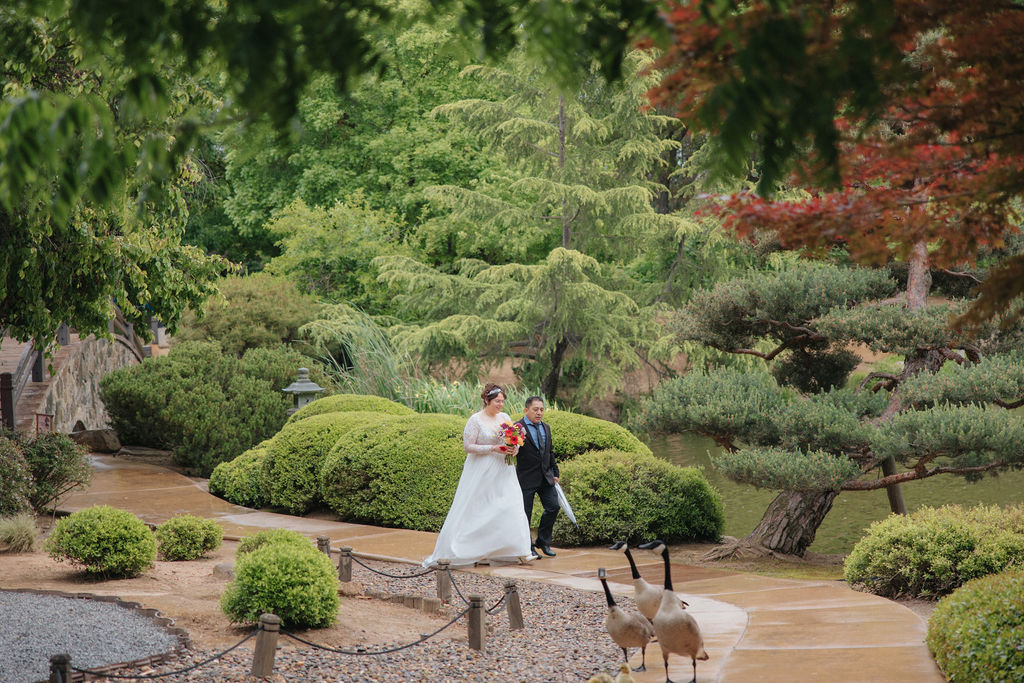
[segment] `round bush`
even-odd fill
[[[236,557],[252,552],[265,545],[274,544],[283,544],[292,546],[296,550],[307,550],[315,552],[321,552],[313,545],[311,540],[297,531],[284,529],[268,529],[243,537],[240,541],[236,551]]]
[[[155,533],[158,543],[158,549],[163,559],[170,561],[194,560],[219,547],[222,541],[223,533],[219,525],[215,521],[188,514],[174,517],[157,527]]]
[[[560,481],[579,524],[577,529],[563,513],[558,516],[554,529],[554,540],[558,545],[571,546],[603,544],[619,539],[642,543],[656,537],[667,542],[718,542],[724,526],[724,514],[720,495],[708,482],[700,470],[693,467],[681,468],[649,455],[611,450],[588,452],[560,465]],[[541,513],[535,504],[535,519]]]
[[[236,578],[230,583],[221,597],[221,609],[234,623],[255,623],[263,613],[271,613],[280,617],[284,628],[320,628],[330,626],[335,622],[340,602],[338,595],[339,581],[332,563],[325,554],[316,552],[297,552],[289,543],[271,543],[238,557],[235,568]]]
[[[305,419],[312,416],[335,412],[375,412],[396,415],[412,415],[416,412],[402,404],[378,396],[355,394],[338,394],[318,399],[300,409],[289,418],[289,423]]]
[[[909,515],[893,515],[870,526],[867,533],[847,556],[844,573],[848,582],[885,597],[938,597],[949,593],[969,580],[1001,571],[1010,565],[1024,563],[1024,505],[1005,508],[980,506],[968,508],[949,506],[938,508],[924,507]]]
[[[452,500],[465,458],[462,441],[465,419],[457,416],[424,414],[405,417],[393,417],[384,423],[353,430],[340,439],[323,464],[320,479],[321,494],[325,503],[344,520],[410,529],[436,531],[440,529]]]
[[[4,435],[0,435],[0,500],[0,516],[14,516],[31,510],[30,498],[33,488],[33,482],[29,466],[17,441]]]
[[[17,432],[15,437],[18,441],[32,477],[32,485],[29,501],[34,510],[41,511],[51,503],[70,491],[83,488],[91,480],[92,468],[87,456],[86,449],[76,443],[66,435],[56,432],[46,432],[31,436],[24,432]]]
[[[553,455],[559,462],[573,458],[585,452],[601,450],[614,450],[652,455],[650,449],[634,435],[624,428],[614,423],[596,418],[564,411],[553,410],[545,412],[543,419],[551,428]]]
[[[271,440],[261,466],[260,476],[270,504],[293,513],[305,513],[321,502],[319,491],[319,472],[323,459],[331,450],[341,436],[358,427],[370,424],[378,424],[392,416],[379,413],[354,412],[350,413],[326,413],[288,424]]]
[[[100,505],[78,511],[58,521],[45,545],[45,549],[53,559],[66,561],[82,567],[86,572],[112,578],[137,576],[153,565],[156,557],[156,541],[153,533],[143,521],[131,513],[108,506]]]
[[[237,505],[259,509],[268,504],[268,496],[264,488],[261,472],[263,460],[270,442],[269,438],[232,460],[220,463],[214,469],[209,480],[208,490],[212,494]]]
[[[938,603],[928,622],[927,643],[938,665],[950,681],[1024,681],[1024,618],[1024,569],[1018,567],[999,574],[972,580]]]

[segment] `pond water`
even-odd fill
[[[710,482],[722,495],[725,514],[725,534],[741,538],[754,528],[777,492],[757,489],[751,486],[734,483],[721,475],[711,466],[711,457],[722,450],[712,439],[688,434],[653,437],[648,443],[655,455],[677,465],[701,467]],[[1018,503],[1024,501],[1024,470],[986,477],[978,483],[968,483],[958,476],[942,475],[901,486],[908,512],[924,506]],[[874,491],[840,493],[818,532],[810,550],[819,553],[848,553],[871,523],[889,516],[889,506],[885,489]]]

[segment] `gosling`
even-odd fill
[[[599,573],[599,578],[604,589],[608,606],[608,612],[605,622],[606,628],[613,641],[622,649],[628,670],[628,647],[640,647],[642,654],[642,664],[634,671],[646,671],[645,661],[646,647],[654,636],[655,632],[651,622],[643,615],[633,612],[627,612],[616,604],[607,584],[605,568],[600,568]]]

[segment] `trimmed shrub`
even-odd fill
[[[579,524],[578,529],[561,513],[556,520],[553,538],[561,546],[596,545],[619,539],[637,542],[658,538],[667,542],[718,542],[725,523],[720,494],[711,487],[700,470],[693,467],[681,468],[649,455],[611,450],[588,452],[560,465],[560,481]],[[535,519],[541,512],[535,504]]]
[[[285,348],[251,350],[240,359],[222,352],[216,343],[188,342],[175,345],[167,356],[146,359],[142,364],[108,373],[101,381],[101,397],[122,442],[172,450],[177,463],[202,476],[208,476],[217,464],[235,457],[278,431],[285,422],[291,401],[280,389],[293,382],[298,366],[311,368],[311,378],[325,387],[329,384],[316,364],[298,352]]]
[[[316,415],[335,412],[375,412],[396,415],[414,415],[415,411],[399,403],[381,397],[357,394],[338,394],[318,399],[300,409],[289,418],[290,423]]]
[[[846,559],[844,574],[849,583],[864,587],[867,591],[890,598],[907,597],[937,597],[947,594],[972,579],[999,572],[1011,565],[1024,563],[1024,506],[1012,506],[1007,508],[979,506],[964,508],[956,505],[938,508],[924,507],[909,515],[893,515],[870,526],[867,533],[856,545]]]
[[[110,578],[117,578],[137,576],[153,565],[156,557],[156,541],[153,533],[143,521],[131,513],[108,506],[100,505],[78,511],[58,521],[45,545],[45,549],[53,559],[82,567],[86,572]]]
[[[217,341],[228,354],[237,356],[249,349],[261,347],[275,347],[296,339],[298,328],[316,318],[321,307],[313,297],[300,292],[294,283],[285,278],[273,277],[262,272],[251,275],[226,277],[219,282],[220,296],[211,298],[203,306],[201,316],[189,309],[184,313],[176,337],[181,341]]]
[[[214,469],[210,477],[208,487],[209,492],[234,504],[258,509],[268,505],[268,497],[262,482],[262,465],[270,440],[265,440],[232,460],[220,463]]]
[[[296,549],[309,550],[315,552],[321,552],[313,545],[311,540],[297,531],[284,529],[268,529],[243,537],[240,541],[236,551],[236,558],[269,544],[282,544],[289,545]]]
[[[19,432],[19,441],[33,479],[33,484],[29,499],[33,509],[39,512],[70,491],[84,488],[91,481],[92,468],[87,456],[87,451],[64,434],[53,432],[47,432],[32,436]]]
[[[22,513],[8,517],[0,517],[0,546],[5,546],[7,552],[17,553],[34,551],[38,546],[40,536],[34,515]]]
[[[938,603],[928,622],[927,644],[939,666],[950,681],[1024,681],[1024,618],[1024,569],[1017,567],[999,574],[972,580]]]
[[[173,517],[157,527],[155,533],[160,554],[166,561],[194,560],[219,547],[222,541],[223,533],[219,525],[214,521],[186,514]]]
[[[330,626],[335,622],[340,602],[338,595],[339,580],[332,562],[325,554],[317,552],[296,552],[290,544],[270,543],[238,557],[235,568],[236,576],[221,596],[221,608],[233,623],[256,623],[262,613],[273,613],[280,617],[284,628],[320,628]]]
[[[286,425],[270,442],[261,466],[261,480],[267,493],[270,505],[282,508],[293,514],[307,512],[321,501],[319,493],[319,471],[324,457],[330,452],[341,436],[358,426],[379,422],[389,416],[377,413],[325,413]]]
[[[33,489],[33,481],[29,466],[18,442],[10,432],[0,434],[0,494],[0,516],[7,516],[16,515],[27,512],[31,509],[30,497]]]
[[[465,419],[456,416],[427,414],[404,417],[392,416],[379,424],[352,430],[341,439],[324,461],[320,476],[320,489],[324,502],[344,520],[410,529],[436,531],[440,529],[453,497],[465,458],[462,441]]]
[[[559,462],[573,458],[588,451],[613,450],[651,455],[650,449],[634,435],[624,428],[614,423],[596,418],[565,411],[553,410],[545,412],[543,419],[551,427],[553,455]]]

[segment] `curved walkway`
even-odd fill
[[[926,623],[913,612],[895,602],[852,590],[839,581],[805,581],[763,577],[673,563],[673,581],[677,592],[684,596],[703,631],[710,661],[698,663],[698,682],[722,681],[727,683],[817,681],[892,683],[945,681],[925,646]],[[60,506],[69,512],[102,503],[125,509],[156,525],[178,514],[189,513],[218,520],[228,537],[240,537],[264,528],[289,528],[311,537],[328,536],[334,548],[350,545],[359,556],[415,563],[432,552],[436,536],[432,533],[361,525],[263,512],[233,505],[208,494],[201,483],[162,467],[116,456],[94,456],[95,474],[90,489],[67,497]],[[531,566],[481,567],[474,571],[563,585],[595,592],[594,600],[602,600],[595,569],[606,567],[613,592],[631,595],[630,572],[622,553],[593,548],[559,549],[557,557],[535,561]],[[660,652],[655,644],[648,649],[648,672],[632,674],[638,683],[664,681]],[[677,681],[688,681],[692,675],[689,663],[672,656],[669,674]],[[652,583],[663,575],[660,558],[653,556],[638,568]]]

